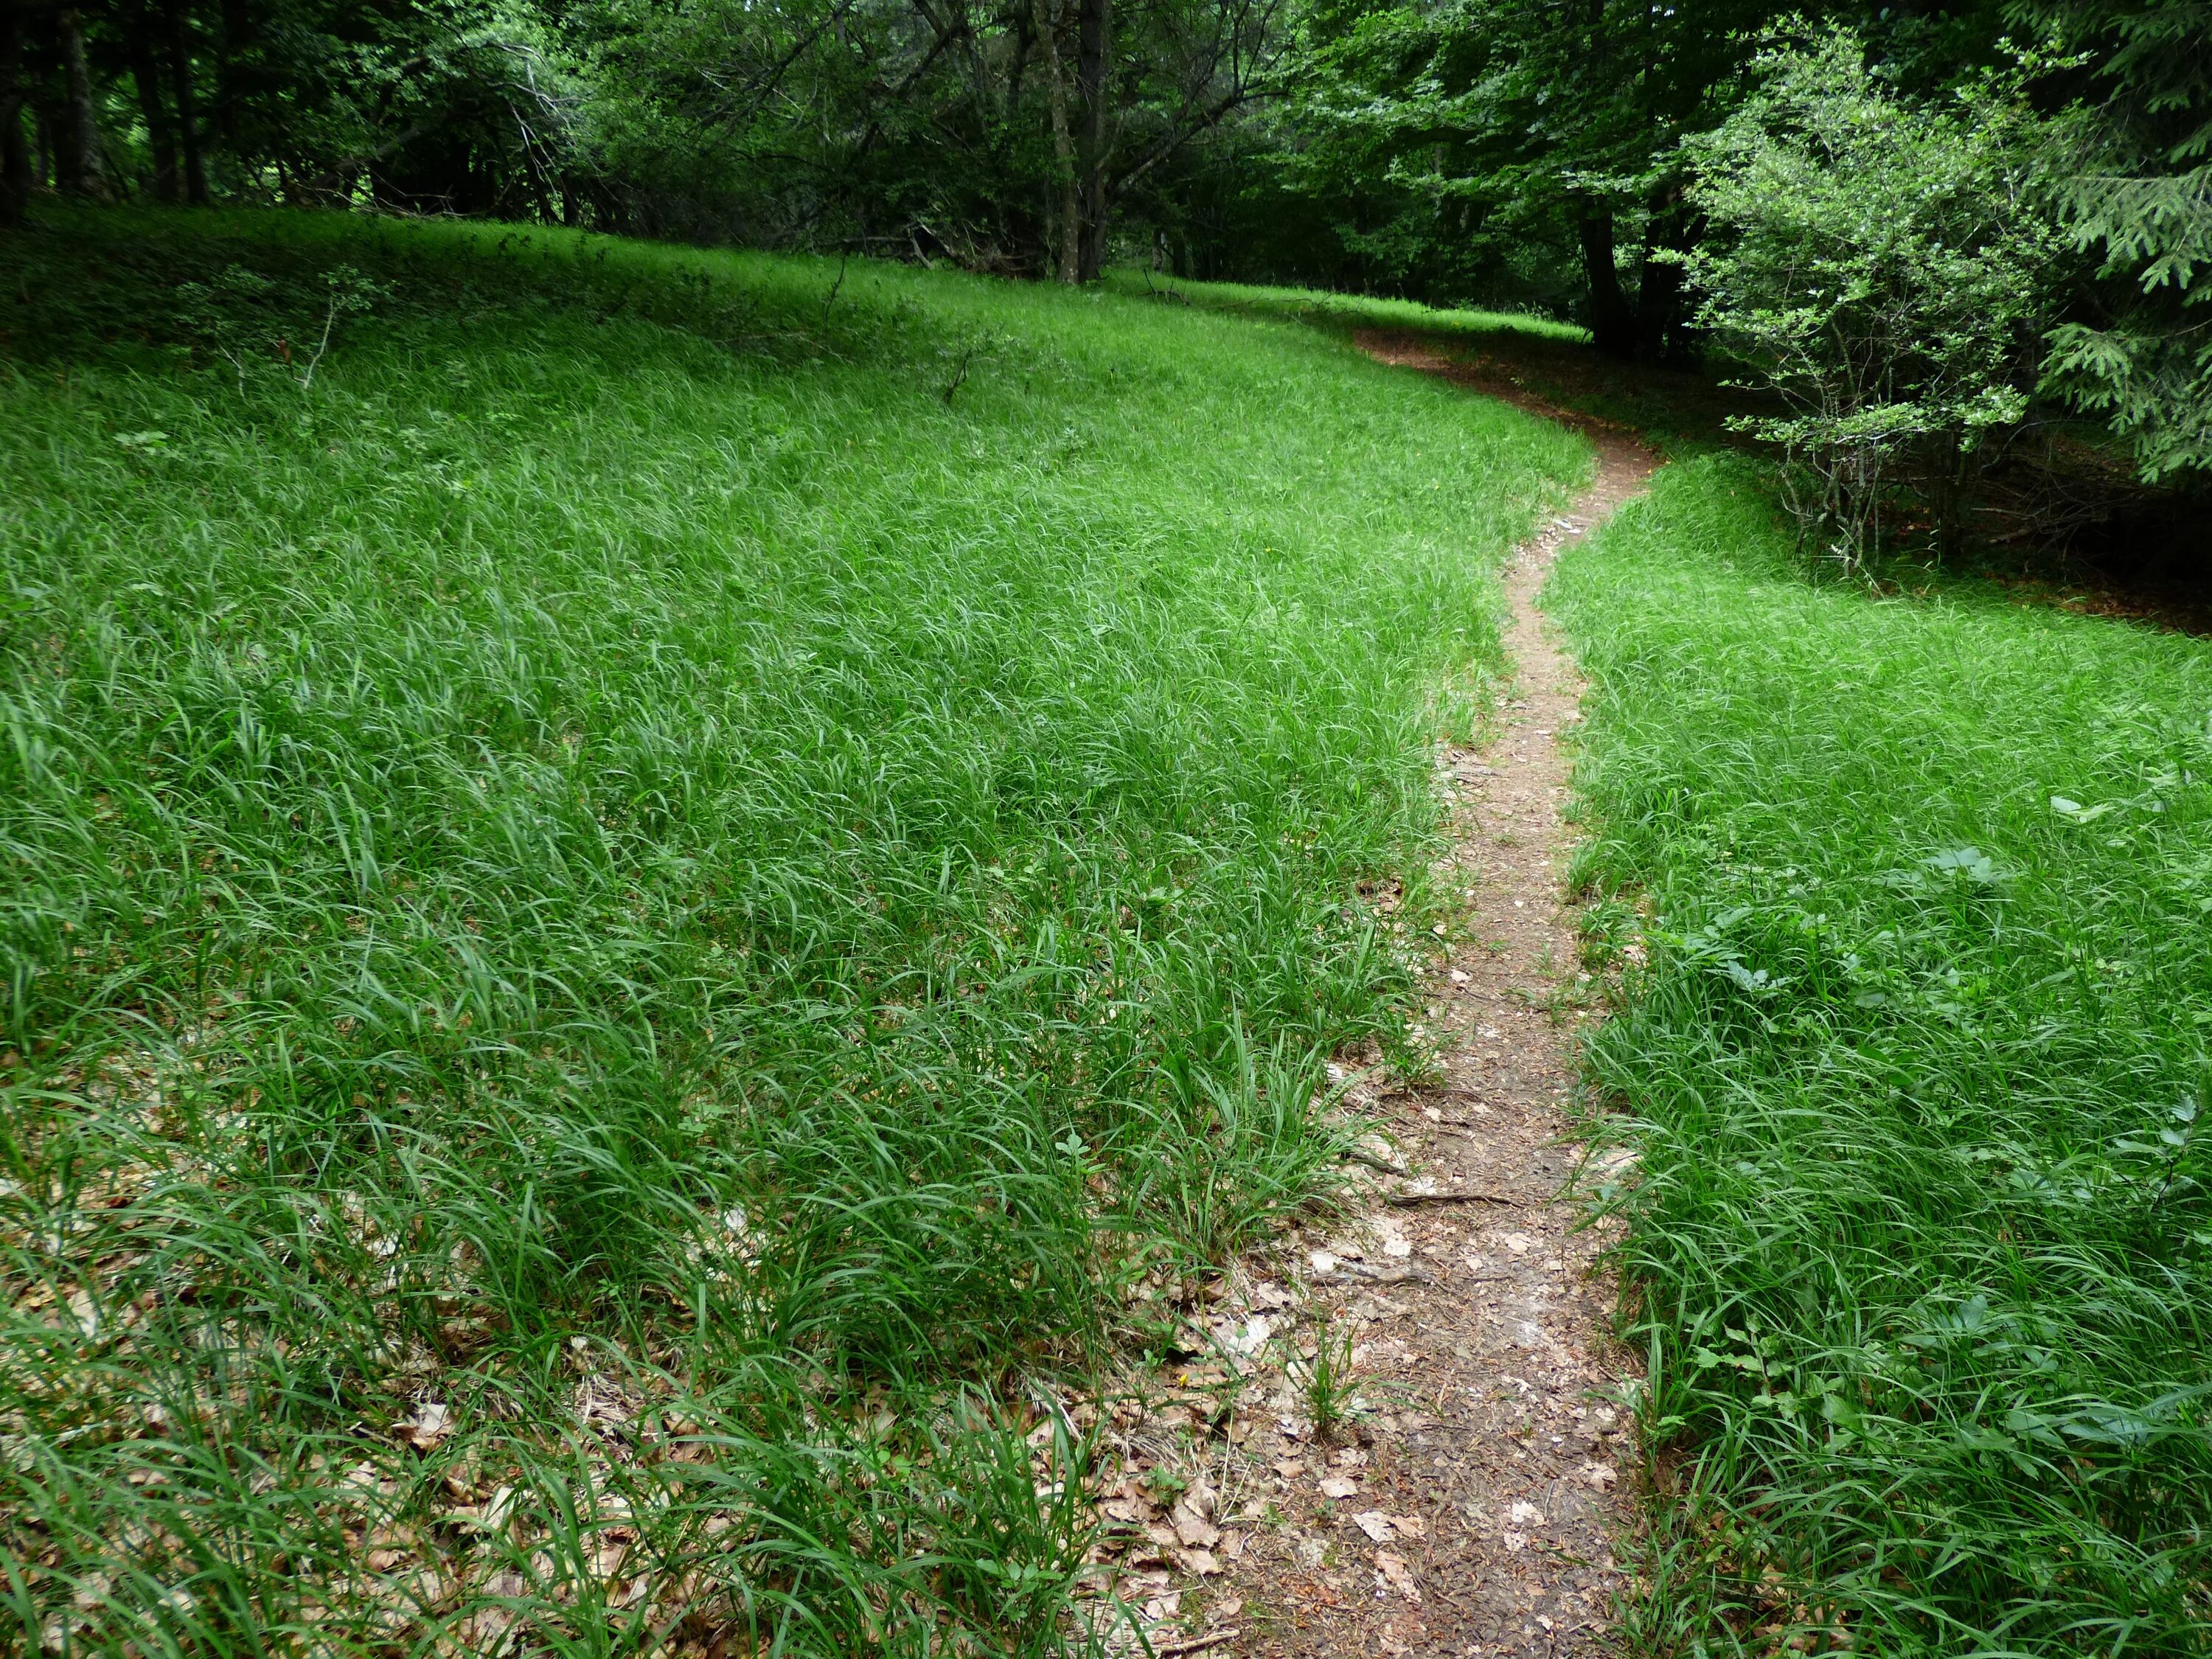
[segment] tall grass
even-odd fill
[[[1198,282],[1123,266],[1108,272],[1107,283],[1112,291],[1170,305],[1185,305],[1255,317],[1280,318],[1339,331],[1364,327],[1411,330],[1441,341],[1487,342],[1514,338],[1533,343],[1580,345],[1589,343],[1589,331],[1577,325],[1529,313],[1433,307],[1417,301],[1377,295],[1223,282]]]
[[[2212,649],[2203,641],[2008,602],[1963,584],[1890,599],[1802,580],[1755,470],[1711,457],[1671,467],[1589,547],[1563,560],[1552,593],[1596,687],[1579,781],[1595,830],[1581,859],[1594,950],[1650,953],[1589,1057],[1620,1113],[1600,1126],[1636,1150],[1635,1170],[1606,1192],[1627,1217],[1632,1329],[1650,1358],[1644,1412],[1663,1476],[1638,1634],[1651,1650],[2185,1655],[2212,1650]]]
[[[1404,952],[1354,886],[1384,868],[1418,880],[1435,823],[1426,744],[1498,659],[1495,557],[1583,464],[1573,441],[1295,334],[1117,299],[870,265],[701,254],[598,239],[314,216],[57,216],[0,248],[11,309],[0,388],[0,1601],[11,1643],[87,1653],[426,1650],[1048,1653],[1077,1644],[1088,1413],[1064,1408],[1115,1340],[1124,1285],[1149,1263],[1214,1261],[1325,1190],[1334,1149],[1322,1059],[1399,1033]]]

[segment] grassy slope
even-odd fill
[[[2212,1042],[2212,650],[2203,641],[2006,602],[1966,586],[1888,603],[1802,580],[1748,466],[1713,456],[1681,462],[1556,576],[1552,596],[1595,684],[1581,781],[1597,829],[1581,866],[1599,892],[1649,896],[1649,958],[1591,1054],[1642,1173],[1614,1196],[1632,1218],[1633,1325],[1651,1360],[1647,1416],[1689,1501],[1662,1510],[1642,1634],[1663,1651],[1778,1644],[1788,1628],[1846,1620],[1860,1652],[2204,1653],[2211,1625],[2212,1133],[2207,1133]],[[1618,948],[1636,929],[1626,902],[1589,913],[1595,948]]]
[[[1112,290],[1168,306],[1182,304],[1260,317],[1276,317],[1334,330],[1371,327],[1410,329],[1441,341],[1489,342],[1504,336],[1555,344],[1586,344],[1587,329],[1527,313],[1436,308],[1419,302],[1379,296],[1221,282],[1200,282],[1172,278],[1137,267],[1122,267],[1109,272],[1106,283]]]
[[[0,384],[0,889],[5,995],[0,1255],[0,1607],[107,1652],[137,1643],[241,1651],[285,1629],[343,1647],[437,1632],[483,1647],[514,1618],[564,1650],[605,1651],[759,1617],[797,1651],[1053,1649],[1084,1539],[1079,1513],[1031,1482],[1079,1455],[1028,1431],[1043,1386],[1127,1330],[1121,1288],[1149,1255],[1214,1260],[1323,1182],[1319,1056],[1398,1027],[1392,935],[1350,898],[1357,878],[1423,864],[1428,738],[1498,651],[1492,560],[1583,464],[1580,445],[1528,420],[1387,374],[1310,335],[1116,299],[854,264],[735,258],[487,229],[270,216],[59,221],[0,247],[12,309]],[[301,385],[337,264],[386,290]]]

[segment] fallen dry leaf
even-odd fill
[[[1390,1541],[1393,1536],[1392,1519],[1382,1511],[1375,1510],[1360,1513],[1352,1516],[1355,1523],[1372,1541],[1379,1543]]]
[[[1181,1543],[1187,1547],[1209,1549],[1219,1540],[1220,1530],[1192,1507],[1187,1500],[1176,1504],[1171,1517],[1175,1531]]]
[[[1377,1551],[1376,1560],[1380,1577],[1409,1601],[1419,1602],[1422,1598],[1407,1561],[1389,1551]]]
[[[1352,1497],[1358,1491],[1355,1480],[1342,1477],[1333,1477],[1319,1482],[1319,1488],[1323,1497],[1340,1501]]]
[[[452,1433],[452,1425],[449,1407],[441,1401],[424,1401],[419,1403],[412,1417],[395,1427],[394,1433],[397,1438],[422,1451],[433,1450]]]

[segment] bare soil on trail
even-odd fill
[[[1431,1086],[1365,1088],[1355,1100],[1382,1124],[1407,1175],[1376,1182],[1355,1223],[1297,1241],[1293,1271],[1328,1329],[1354,1333],[1370,1412],[1328,1439],[1300,1419],[1286,1385],[1281,1417],[1255,1419],[1243,1440],[1243,1491],[1221,1496],[1245,1528],[1182,1626],[1200,1632],[1159,1650],[1276,1656],[1575,1656],[1604,1652],[1622,1577],[1613,1548],[1632,1513],[1625,1488],[1637,1466],[1627,1421],[1604,1400],[1636,1367],[1608,1333],[1615,1288],[1593,1270],[1605,1236],[1584,1228],[1562,1192],[1579,1162],[1565,1109],[1575,1081],[1577,1025],[1596,1013],[1598,987],[1580,975],[1562,881],[1571,836],[1562,819],[1570,764],[1560,739],[1578,718],[1579,675],[1548,635],[1535,602],[1553,557],[1643,489],[1659,460],[1623,430],[1548,407],[1410,337],[1369,332],[1356,342],[1378,360],[1440,375],[1577,425],[1598,444],[1600,467],[1589,489],[1514,554],[1505,574],[1513,687],[1498,710],[1498,737],[1483,749],[1439,746],[1439,782],[1450,801],[1453,847],[1442,869],[1466,896],[1465,925],[1432,979],[1424,1012],[1442,1073]]]

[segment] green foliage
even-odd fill
[[[1662,1477],[1632,1635],[1652,1651],[1884,1653],[2204,1655],[2212,1586],[2212,1161],[2201,1125],[2212,1073],[2212,659],[2204,641],[2014,603],[1965,585],[1891,603],[1803,580],[1757,469],[1730,457],[1674,465],[1588,549],[1565,556],[1552,593],[1596,689],[1577,781],[1596,828],[1582,872],[1598,893],[1642,904],[1647,964],[1629,969],[1625,1008],[1592,1037],[1589,1062],[1616,1110],[1593,1127],[1637,1155],[1606,1196],[1631,1227],[1617,1256],[1632,1286],[1632,1338],[1650,1363],[1639,1409]]]
[[[1786,500],[1802,530],[1847,569],[1856,569],[1881,542],[1884,498],[1900,462],[1908,464],[1947,526],[1966,457],[2026,413],[2057,240],[2029,198],[2033,127],[2010,81],[1990,79],[1939,103],[1905,99],[1869,70],[1859,39],[1838,28],[1802,42],[1776,40],[1751,64],[1757,88],[1719,128],[1690,139],[1691,202],[1706,220],[1707,235],[1682,261],[1699,294],[1698,319],[1722,348],[1752,370],[1751,386],[1778,396],[1787,413],[1741,417],[1735,424],[1783,449]]]
[[[0,380],[0,1629],[82,1653],[465,1646],[622,1654],[694,1638],[798,1654],[1048,1653],[1089,1641],[1071,1586],[1086,1548],[1086,1434],[1065,1409],[1113,1340],[1132,1275],[1235,1249],[1326,1192],[1334,1127],[1319,1057],[1399,1034],[1430,839],[1432,686],[1498,660],[1493,560],[1583,462],[1579,444],[1538,422],[1391,374],[1310,333],[1109,296],[837,261],[696,254],[604,238],[316,216],[55,216],[0,248],[15,310]],[[305,388],[276,347],[330,313],[329,275],[379,285]],[[1389,867],[1413,884],[1410,921],[1366,912],[1355,884]]]
[[[2100,413],[2134,443],[2143,476],[2153,479],[2212,467],[2212,321],[2202,309],[2212,288],[2200,279],[2212,258],[2212,9],[2197,0],[2062,3],[2022,5],[2023,15],[2084,49],[2096,64],[2095,106],[2077,112],[2064,127],[2065,147],[2047,182],[2078,247],[2101,251],[2103,289],[2087,291],[2078,313],[2051,333],[2050,383],[2081,406]]]

